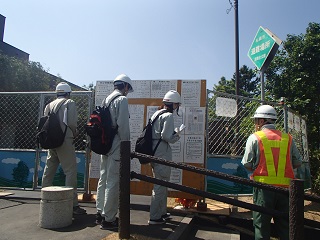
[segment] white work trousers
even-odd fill
[[[75,147],[73,143],[73,138],[65,138],[64,143],[60,147],[53,149],[49,149],[48,152],[46,163],[42,179],[42,187],[52,186],[55,173],[60,163],[61,164],[63,171],[66,176],[65,183],[66,186],[74,187],[74,193],[73,206],[78,206],[77,187],[77,165],[76,160]]]
[[[162,186],[154,184],[154,188],[153,188],[151,201],[150,210],[150,219],[152,220],[156,220],[161,218],[161,216],[167,213],[167,197],[168,193],[167,191],[167,187]],[[159,164],[153,163],[152,165],[154,177],[157,179],[168,181],[170,180],[171,168],[171,167]]]
[[[116,220],[116,216],[118,211],[119,199],[119,172],[120,162],[119,158],[116,159],[111,155],[107,157],[105,156],[101,156],[100,175],[97,190],[97,194],[96,207],[98,211],[102,214],[107,222],[111,222]]]

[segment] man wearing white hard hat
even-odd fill
[[[163,105],[158,108],[160,109],[152,115],[151,120],[152,122],[159,114],[159,116],[152,125],[152,130],[153,148],[155,152],[154,156],[167,160],[172,161],[172,151],[170,143],[174,143],[180,139],[179,134],[175,133],[174,125],[173,112],[175,111],[178,113],[181,102],[181,98],[179,93],[174,90],[169,90],[165,95],[163,99]],[[164,224],[166,220],[170,218],[170,215],[167,211],[167,187],[162,186],[154,184],[151,201],[150,210],[150,220],[147,222],[151,225]],[[152,168],[154,177],[158,179],[168,181],[170,180],[171,168],[163,164],[151,163]]]
[[[96,224],[100,224],[100,228],[104,230],[109,230],[118,228],[118,220],[116,216],[118,212],[119,198],[119,178],[120,156],[120,145],[121,141],[130,140],[129,115],[127,93],[133,92],[132,81],[126,74],[121,74],[115,78],[113,82],[114,88],[113,92],[103,100],[102,105],[107,106],[110,104],[109,108],[112,121],[113,127],[117,129],[117,133],[114,138],[110,151],[105,155],[101,155],[100,176],[98,183],[97,190],[96,209],[97,207],[96,220]]]
[[[248,137],[242,163],[248,170],[253,172],[252,179],[255,181],[282,187],[289,188],[290,180],[295,178],[293,169],[299,167],[302,162],[302,158],[291,135],[280,131],[276,129],[274,124],[277,119],[277,112],[271,105],[263,105],[258,107],[253,117],[256,132]],[[271,220],[273,217],[274,225],[281,240],[285,239],[289,240],[289,223],[288,218],[283,218],[257,212],[253,212],[253,223],[255,230],[255,239],[270,239],[271,225]],[[255,187],[253,189],[253,204],[284,212],[289,212],[289,200],[287,195]]]
[[[45,108],[44,112],[44,116],[47,116],[52,110],[55,111],[58,109],[58,114],[60,122],[61,127],[64,131],[67,127],[65,138],[62,145],[58,147],[53,149],[49,149],[43,175],[42,182],[42,187],[47,187],[53,185],[53,179],[59,165],[60,163],[66,177],[65,182],[66,186],[71,186],[74,188],[73,209],[73,214],[78,215],[85,214],[86,210],[79,207],[78,203],[77,188],[77,166],[74,139],[77,135],[77,110],[76,105],[74,101],[70,99],[71,87],[66,83],[61,81],[56,87],[57,99],[49,103]]]

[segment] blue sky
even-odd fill
[[[98,80],[111,80],[121,73],[125,73],[134,80],[163,80],[182,79],[186,80],[201,79],[207,79],[207,88],[211,89],[224,76],[229,80],[235,71],[235,59],[234,8],[227,14],[230,7],[229,0],[93,0],[89,1],[75,0],[58,0],[52,1],[30,0],[0,0],[0,14],[6,17],[4,41],[30,54],[30,60],[40,62],[44,68],[54,75],[58,75],[75,84],[82,86],[94,83]],[[251,68],[255,67],[247,55],[259,26],[269,29],[281,39],[285,40],[288,33],[297,35],[305,32],[309,22],[320,22],[320,0],[314,0],[303,1],[299,0],[239,0],[239,59],[240,67],[245,64]]]

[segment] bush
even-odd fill
[[[310,162],[311,179],[312,183],[312,192],[318,195],[320,195],[320,150],[313,150],[315,151],[311,151]]]

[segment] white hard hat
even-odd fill
[[[165,94],[165,95],[163,99],[163,102],[180,103],[181,103],[181,98],[180,94],[176,91],[175,90],[171,90],[169,91]]]
[[[129,84],[130,85],[129,88],[129,92],[133,92],[132,81],[128,76],[124,74],[121,74],[119,75],[114,79],[113,84],[115,85],[122,84],[124,82]]]
[[[71,88],[66,82],[63,82],[59,83],[56,87],[56,92],[59,93],[69,93],[71,92]]]
[[[255,112],[253,118],[272,119],[277,119],[277,113],[276,111],[272,106],[268,105],[262,105],[258,107]]]

